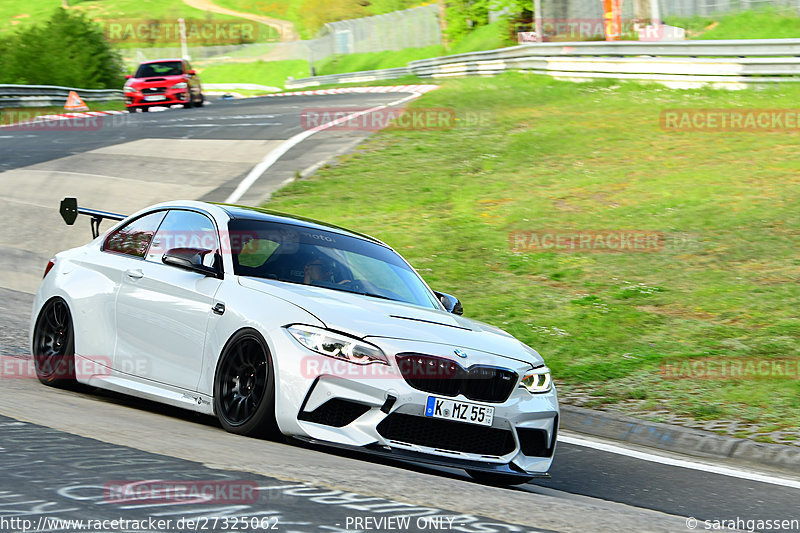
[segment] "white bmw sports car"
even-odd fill
[[[80,208],[74,198],[65,198],[60,212],[69,225],[81,214],[91,217],[94,239],[86,245],[59,253],[49,262],[32,310],[31,339],[37,377],[45,384],[59,385],[75,381],[217,416],[225,430],[244,435],[286,435],[307,441],[357,449],[395,458],[464,468],[473,478],[492,483],[513,484],[548,475],[556,443],[559,409],[549,370],[537,352],[499,329],[461,316],[461,304],[452,296],[433,291],[400,255],[377,239],[323,223],[260,209],[189,201],[161,203],[127,216]],[[101,236],[98,227],[103,219],[120,221]]]

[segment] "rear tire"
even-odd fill
[[[251,328],[237,332],[227,343],[218,362],[214,386],[214,410],[223,428],[232,433],[248,436],[259,436],[274,437],[280,435],[275,417],[275,394],[273,365],[267,344],[259,333]]]
[[[74,330],[70,311],[65,301],[58,296],[48,301],[41,310],[34,329],[32,351],[37,378],[45,385],[63,387],[75,383]]]
[[[501,487],[508,487],[527,483],[535,478],[532,476],[496,473],[471,470],[466,470],[466,471],[472,479],[483,484]]]

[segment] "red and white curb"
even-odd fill
[[[402,85],[398,86],[381,86],[359,87],[350,87],[299,91],[272,93],[261,95],[269,97],[284,96],[324,95],[354,93],[394,93],[407,92],[421,94],[437,89],[439,85]]]
[[[100,116],[127,114],[127,111],[122,111],[113,110],[109,111],[98,111],[76,112],[57,114],[40,115],[32,119],[9,124],[4,124],[0,125],[0,128],[8,128],[32,125],[47,122],[90,118]]]

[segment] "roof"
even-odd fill
[[[240,219],[263,220],[271,222],[283,223],[298,226],[334,232],[340,234],[362,239],[384,246],[389,246],[377,239],[368,235],[353,231],[331,224],[304,217],[256,207],[234,205],[228,204],[215,204],[225,211],[232,219]]]
[[[161,59],[157,59],[141,61],[140,64],[147,64],[165,62],[180,62],[184,61],[183,59],[179,58],[165,58]]]

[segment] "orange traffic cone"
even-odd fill
[[[88,111],[89,107],[85,103],[75,91],[70,91],[64,109],[71,111]]]

